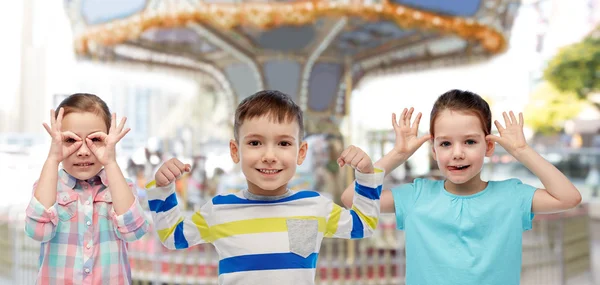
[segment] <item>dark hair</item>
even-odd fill
[[[64,108],[63,116],[73,112],[91,112],[96,114],[100,116],[104,121],[106,125],[108,131],[110,129],[111,119],[111,114],[109,109],[105,102],[100,98],[94,94],[82,93],[76,93],[69,96],[62,101],[58,106],[56,110],[56,116],[58,116],[58,112],[60,108]]]
[[[242,100],[236,109],[234,123],[234,136],[237,142],[239,138],[239,128],[245,120],[266,115],[271,119],[278,123],[296,121],[299,126],[299,140],[303,139],[304,134],[303,113],[300,107],[285,93],[275,90],[262,90]]]
[[[481,123],[481,126],[486,136],[491,133],[491,112],[488,103],[478,95],[472,92],[454,89],[441,95],[435,102],[430,115],[430,133],[433,138],[434,134],[434,123],[439,113],[447,109],[455,111],[460,111],[470,113],[478,117]]]

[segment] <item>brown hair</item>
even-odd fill
[[[62,101],[58,106],[56,110],[56,116],[58,116],[58,112],[60,108],[64,108],[63,116],[73,112],[91,112],[95,114],[100,116],[104,121],[106,125],[108,131],[110,129],[111,119],[111,114],[109,109],[105,102],[100,98],[94,94],[82,93],[76,93],[69,96]]]
[[[236,109],[234,123],[234,137],[237,142],[239,138],[239,128],[245,120],[266,115],[271,119],[278,123],[296,121],[299,126],[299,141],[303,139],[304,134],[303,113],[299,106],[285,93],[275,90],[262,90],[242,100]]]
[[[434,136],[434,123],[439,113],[447,109],[455,111],[467,112],[478,117],[481,123],[481,126],[486,136],[491,133],[491,112],[488,103],[478,95],[472,92],[454,89],[441,95],[435,102],[430,115],[430,133],[433,138]]]

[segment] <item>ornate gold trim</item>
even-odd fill
[[[99,25],[90,26],[81,34],[75,36],[75,49],[79,55],[94,54],[96,45],[109,46],[122,43],[130,39],[136,39],[145,31],[151,28],[167,28],[184,26],[189,22],[207,23],[223,29],[229,29],[241,25],[252,26],[264,29],[274,28],[286,25],[304,25],[309,24],[321,17],[359,17],[365,20],[372,21],[384,19],[393,21],[402,28],[408,29],[416,27],[439,32],[454,34],[467,40],[477,40],[489,53],[498,53],[506,49],[506,41],[503,35],[499,31],[470,19],[466,19],[459,17],[443,16],[397,4],[391,3],[387,0],[377,4],[367,3],[363,0],[349,0],[344,3],[315,0],[309,1],[266,3],[209,3],[201,2],[195,7],[180,7],[172,6],[162,11],[145,10],[126,18]]]

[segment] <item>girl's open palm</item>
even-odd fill
[[[72,132],[65,132],[61,131],[64,109],[60,108],[57,117],[55,110],[51,110],[51,123],[49,127],[45,122],[43,125],[47,132],[48,132],[52,139],[48,158],[54,160],[59,163],[79,149],[83,143],[81,138]]]
[[[419,112],[416,116],[414,121],[411,126],[411,118],[414,110],[411,106],[410,110],[405,108],[401,114],[399,119],[396,121],[396,114],[392,113],[392,123],[396,137],[395,142],[394,150],[400,154],[411,156],[423,143],[430,139],[430,135],[428,134],[418,137],[418,128],[422,114]]]
[[[516,117],[512,111],[510,111],[508,116],[506,112],[503,112],[503,115],[506,127],[502,126],[499,121],[496,120],[494,123],[500,135],[501,136],[489,135],[485,138],[498,143],[506,150],[511,154],[514,155],[514,153],[527,147],[527,143],[523,131],[523,127],[524,123],[523,114],[519,112],[519,121]]]
[[[116,126],[116,114],[112,113],[111,126],[108,134],[101,132],[96,132],[89,135],[86,139],[86,144],[102,165],[106,165],[112,162],[116,162],[116,145],[130,130],[130,128],[124,129],[124,126],[126,121],[126,117],[122,118],[118,126]]]

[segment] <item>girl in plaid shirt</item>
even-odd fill
[[[37,284],[131,284],[131,270],[127,254],[127,243],[139,239],[147,232],[149,224],[137,199],[134,185],[125,179],[116,161],[115,146],[131,129],[124,127],[126,120],[125,116],[116,126],[116,114],[111,114],[105,102],[95,95],[78,93],[70,96],[60,103],[57,114],[52,109],[50,126],[42,124],[52,138],[50,150],[39,179],[34,185],[33,196],[26,211],[25,233],[41,243],[40,262]]]

